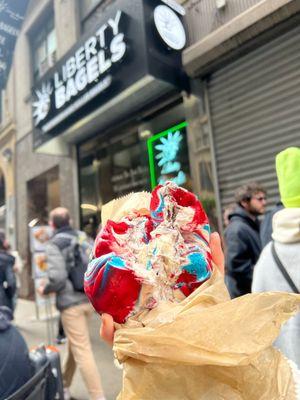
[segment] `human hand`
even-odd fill
[[[36,290],[37,292],[40,296],[44,296],[44,292],[45,286],[39,286],[39,288],[38,286]]]
[[[45,296],[44,292],[47,282],[47,280],[45,279],[41,279],[39,283],[39,285],[36,289],[37,293],[42,296]]]
[[[210,246],[212,254],[212,260],[222,273],[224,274],[224,262],[225,264],[224,254],[222,249],[220,236],[217,232],[211,233]],[[100,329],[100,336],[105,342],[111,346],[113,345],[114,335],[115,330],[113,317],[109,314],[103,313],[101,316],[102,323]]]
[[[113,317],[109,314],[103,313],[101,316],[102,323],[100,329],[100,337],[108,344],[112,347],[113,344],[114,334],[115,331]]]

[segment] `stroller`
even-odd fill
[[[64,400],[63,385],[59,352],[55,347],[51,345],[53,342],[53,319],[50,299],[46,298],[45,303],[47,320],[47,340],[50,345],[46,346],[42,345],[35,348],[30,351],[29,355],[33,368],[33,377],[14,393],[5,400]]]
[[[46,395],[47,387],[47,382],[48,378],[51,374],[51,370],[50,361],[47,361],[43,367],[38,370],[30,380],[14,393],[5,400],[42,400],[51,399]],[[53,400],[56,397],[52,397]]]

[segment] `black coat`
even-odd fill
[[[13,314],[9,315],[9,310],[5,310],[0,307],[0,384],[0,400],[4,400],[5,399],[16,391],[28,381],[32,375],[32,369],[29,357],[27,345],[19,332],[10,322]]]
[[[13,271],[13,267],[15,262],[15,258],[11,255],[3,251],[0,251],[0,306],[6,306],[13,310],[13,298],[15,294],[16,290],[16,280],[15,275]]]
[[[253,273],[253,269],[258,259],[262,249],[259,232],[259,220],[254,221],[249,215],[246,210],[239,206],[235,210],[229,217],[230,222],[225,231],[226,255],[225,269],[226,273],[225,280],[229,291],[232,298],[234,298],[251,292],[251,286]]]

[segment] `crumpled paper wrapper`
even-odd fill
[[[101,212],[101,222],[104,227],[108,219],[109,219],[115,222],[119,222],[123,217],[127,215],[134,210],[143,210],[141,209],[149,210],[150,208],[151,193],[147,192],[139,192],[135,193],[131,193],[127,195],[111,201],[103,206]]]
[[[221,275],[215,267],[214,275],[191,295],[180,303],[162,304],[155,309],[129,319],[126,324],[117,326],[113,348],[115,356],[124,366],[123,387],[118,400],[233,400],[269,400],[282,399],[297,400],[295,382],[291,368],[287,359],[271,345],[278,335],[281,325],[299,310],[300,295],[285,293],[270,293],[250,294],[231,301]]]
[[[230,301],[223,277],[215,265],[214,272],[210,279],[189,296],[179,303],[163,302],[155,309],[138,314],[131,318],[123,325],[116,324],[116,330],[113,349],[115,356],[123,365],[123,388],[117,400],[276,400],[282,399],[297,400],[295,376],[288,361],[272,344],[278,335],[281,325],[300,310],[300,295],[288,293],[268,293],[250,294]],[[149,209],[150,194],[144,192],[144,195],[132,194],[112,202],[103,208],[103,224],[109,219],[118,221],[132,209]]]

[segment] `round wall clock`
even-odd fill
[[[154,22],[157,30],[160,36],[165,43],[171,48],[175,50],[179,50],[183,49],[186,43],[186,35],[184,27],[181,21],[177,15],[172,9],[167,6],[163,5],[158,5],[154,10]]]

